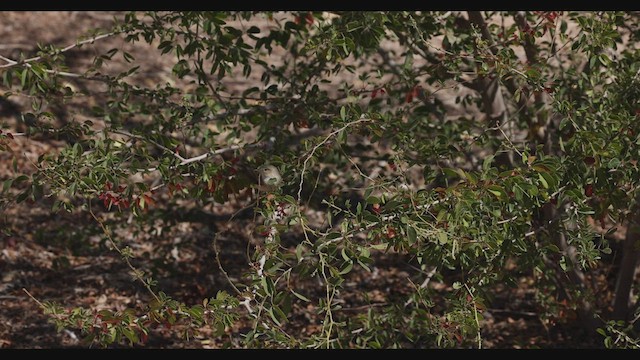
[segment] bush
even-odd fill
[[[274,13],[158,12],[125,14],[110,31],[96,33],[67,48],[43,46],[36,57],[1,60],[5,97],[29,95],[33,110],[21,113],[21,131],[4,128],[0,140],[4,152],[16,136],[64,139],[64,149],[40,157],[34,172],[21,174],[16,169],[4,180],[2,205],[53,198],[52,210],[89,214],[107,246],[117,252],[149,294],[145,311],[69,309],[54,303],[40,303],[59,328],[80,328],[89,341],[106,346],[126,340],[131,344],[144,342],[154,324],[184,324],[192,333],[206,325],[215,330],[212,336],[228,336],[228,346],[345,348],[434,347],[483,347],[482,322],[497,285],[517,287],[520,276],[531,277],[543,318],[550,324],[569,320],[567,313],[575,313],[588,334],[600,336],[607,347],[637,347],[638,302],[634,292],[638,254],[640,126],[638,120],[640,55],[634,44],[639,31],[636,13],[600,12],[344,12]],[[203,209],[214,204],[239,204],[254,222],[241,241],[248,242],[246,275],[240,280],[227,276],[228,286],[198,305],[187,305],[164,294],[150,272],[139,270],[132,246],[136,234],[158,224],[169,231],[191,209]],[[119,36],[128,43],[146,42],[174,61],[171,80],[150,86],[139,80],[145,65],[119,47],[98,55],[87,68],[66,68],[65,56],[69,50]],[[391,292],[383,303],[369,298],[365,284],[350,286],[355,273],[373,276],[383,256],[396,256],[413,268],[402,291]],[[322,320],[313,331],[301,332],[289,327],[291,316],[300,308],[314,309]],[[230,241],[231,233],[218,227],[211,236],[211,251],[224,275],[219,243]],[[261,184],[256,169],[264,164],[274,165],[282,176],[282,184]],[[74,115],[64,126],[57,126],[52,108],[61,103]],[[363,307],[344,309],[344,299],[361,299]],[[81,97],[96,97],[95,106],[76,106]],[[231,330],[241,318],[251,322],[251,328]],[[99,83],[90,92],[68,83]],[[128,67],[119,71],[115,64],[121,56]],[[437,290],[433,283],[447,284],[448,291]]]

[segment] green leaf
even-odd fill
[[[538,196],[539,190],[536,186],[529,184],[521,184],[522,187],[526,189],[528,194],[532,197]]]
[[[542,173],[539,173],[539,180],[544,188],[547,189],[549,188],[549,185],[547,181],[544,177]]]
[[[304,245],[303,244],[299,244],[296,248],[296,258],[298,261],[298,263],[303,261],[303,255],[302,253],[304,249]]]
[[[308,298],[297,292],[292,289],[291,290],[291,291],[294,295],[295,296],[301,300],[305,302],[310,302],[312,301]]]
[[[442,231],[438,231],[437,236],[439,244],[443,245],[447,244],[448,240],[448,236],[446,232]]]
[[[472,172],[466,172],[465,174],[467,182],[472,185],[476,185],[478,181],[478,175]]]
[[[112,343],[116,341],[118,335],[117,330],[115,327],[109,327],[108,329],[109,339],[108,341]]]
[[[546,247],[546,248],[555,253],[560,253],[560,250],[556,245],[552,244],[548,244]]]
[[[562,270],[566,272],[568,268],[566,261],[566,259],[564,256],[560,258],[559,264]]]
[[[409,51],[406,53],[405,60],[403,66],[404,70],[410,71],[411,69],[412,71],[414,61],[413,52]]]
[[[468,179],[468,175],[467,174],[463,169],[459,168],[455,169],[455,170],[459,176],[462,180],[466,180]]]
[[[497,185],[489,185],[487,188],[487,190],[498,198],[500,199],[506,197],[506,193],[503,188]]]
[[[133,344],[137,344],[139,341],[138,337],[135,331],[127,327],[122,328],[122,332],[129,341]]]
[[[358,263],[362,268],[368,272],[371,272],[371,270],[364,262],[359,259],[358,258]]]
[[[144,209],[145,207],[145,198],[144,196],[140,196],[139,199],[138,206],[139,204],[140,209]]]
[[[365,212],[363,216],[363,220],[372,223],[378,222],[379,220],[377,216],[369,212]]]
[[[416,243],[417,239],[417,235],[416,230],[412,227],[408,225],[407,228],[407,233],[409,244],[410,244],[412,245]]]
[[[379,244],[374,244],[369,247],[372,249],[378,250],[382,250],[386,251],[388,249],[389,245],[388,243],[383,243]]]
[[[349,262],[351,261],[351,259],[346,253],[346,249],[344,248],[342,248],[341,253],[342,258],[346,261]]]
[[[383,206],[386,211],[393,211],[395,210],[402,205],[399,201],[393,200],[391,200],[387,202]]]
[[[281,326],[282,325],[276,314],[276,309],[278,308],[274,306],[273,308],[269,308],[266,310],[267,312],[270,316],[273,321],[279,326]]]
[[[535,81],[540,78],[540,74],[541,75],[539,71],[533,68],[530,68],[525,71],[526,76],[532,80],[533,81]]]
[[[272,290],[273,290],[272,284],[269,279],[265,276],[262,276],[261,279],[261,284],[264,291],[267,296],[271,296],[273,294]]]
[[[349,223],[345,221],[343,223],[342,221],[340,228],[341,226],[341,229],[342,233],[346,234],[348,231]]]
[[[542,173],[546,173],[550,171],[548,167],[542,164],[535,164],[531,166],[533,167],[532,168],[538,172]]]
[[[380,204],[381,202],[380,198],[379,198],[375,196],[370,196],[366,198],[366,202],[369,204]]]
[[[516,185],[514,185],[513,190],[513,192],[517,201],[522,201],[523,199],[524,194],[520,187]]]
[[[549,188],[554,189],[557,187],[559,181],[556,175],[555,174],[557,173],[546,172],[544,173],[540,173],[540,174],[545,180],[549,186]]]
[[[129,53],[125,51],[123,51],[122,54],[125,61],[129,63],[135,60],[134,56],[133,56]]]
[[[456,169],[448,168],[443,168],[442,171],[447,177],[452,178],[457,178],[461,175],[460,174]]]
[[[21,193],[16,197],[16,202],[19,203],[23,202],[31,193],[30,188]]]
[[[245,97],[253,93],[255,93],[259,92],[259,88],[257,87],[252,87],[248,89],[247,88],[244,92],[243,90],[242,96]]]
[[[346,267],[339,272],[340,275],[344,275],[350,272],[353,268],[353,262],[351,261],[349,262],[348,262]]]
[[[495,157],[495,155],[491,155],[487,157],[486,157],[483,162],[483,170],[485,173],[488,172]]]
[[[59,200],[55,200],[52,207],[52,212],[54,212],[54,213],[58,211],[62,202]]]
[[[9,191],[8,190],[11,186],[14,180],[15,179],[8,179],[3,182],[3,192]]]
[[[25,88],[26,81],[29,70],[26,68],[24,68],[21,74],[21,87],[24,88]]]
[[[566,34],[568,25],[567,21],[563,20],[562,20],[560,24],[560,34]]]

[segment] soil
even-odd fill
[[[132,278],[130,269],[115,251],[110,251],[97,226],[78,226],[95,223],[85,211],[50,213],[51,201],[14,204],[1,209],[0,220],[0,348],[84,348],[79,332],[73,329],[57,330],[37,302],[56,302],[67,308],[81,306],[86,308],[121,310],[128,308],[140,308],[149,301],[149,294]],[[135,253],[135,266],[154,273],[160,289],[176,300],[195,305],[220,290],[233,291],[216,263],[212,243],[212,233],[226,228],[219,242],[221,264],[231,279],[241,279],[248,268],[247,249],[249,242],[245,230],[253,224],[253,218],[240,216],[230,223],[224,219],[246,204],[240,201],[205,209],[209,217],[203,221],[180,221],[158,235],[142,229],[140,233],[122,234]],[[554,323],[541,317],[535,298],[531,279],[524,275],[516,287],[497,286],[493,300],[483,314],[482,339],[484,348],[601,348],[602,338],[586,336],[575,316],[569,315]],[[0,55],[14,59],[37,54],[37,44],[71,45],[80,36],[95,28],[108,28],[117,13],[99,12],[0,12]],[[379,254],[371,273],[361,270],[353,271],[345,286],[365,290],[371,303],[383,304],[395,295],[410,291],[408,277],[417,271],[407,258],[394,254]],[[116,37],[74,49],[65,54],[70,69],[85,68],[96,54],[114,47],[130,51],[137,61],[145,65],[134,80],[149,84],[164,82],[170,77],[172,59],[157,56],[157,50],[143,42],[130,44]],[[16,136],[10,146],[17,159],[17,173],[31,173],[37,157],[47,152],[58,151],[64,143],[59,140]],[[237,344],[225,344],[225,340],[209,337],[206,331],[188,341],[181,337],[179,331],[158,328],[152,331],[144,348],[215,348]],[[21,130],[14,118],[27,109],[28,99],[12,95],[10,103],[0,102],[0,128],[17,133]],[[303,334],[317,330],[321,322],[313,308],[298,306],[290,320],[290,327]],[[69,120],[100,99],[88,98],[76,103],[66,104],[58,111]],[[11,153],[0,151],[0,182],[14,175]],[[365,304],[363,299],[346,297],[344,307],[356,309]],[[69,84],[78,88],[99,85],[70,79]],[[249,323],[239,323],[232,331],[245,331]],[[443,292],[451,289],[447,283],[437,284]],[[115,64],[111,71],[119,71]]]

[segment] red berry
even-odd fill
[[[306,22],[308,25],[312,25],[313,24],[315,19],[314,18],[312,13],[310,11],[306,16],[305,18]]]
[[[582,160],[589,166],[592,166],[595,162],[595,158],[590,156],[586,157]]]
[[[377,214],[379,214],[381,212],[381,208],[380,204],[373,204],[372,207],[373,212]]]
[[[405,99],[406,103],[411,103],[413,100],[413,96],[412,92],[408,92],[406,95]]]
[[[391,239],[395,237],[396,235],[395,229],[393,227],[389,226],[387,228],[387,234],[386,234],[388,239]]]
[[[587,197],[591,197],[593,194],[594,189],[593,184],[585,184],[584,187],[584,192]]]

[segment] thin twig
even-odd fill
[[[213,151],[208,152],[198,156],[191,158],[185,159],[178,165],[185,165],[194,162],[200,161],[214,155],[217,155],[236,150],[245,148],[258,147],[262,144],[249,144],[242,146],[238,145],[234,145],[224,148]]]
[[[515,220],[519,217],[517,216],[513,216],[512,218],[501,220],[496,223],[497,225],[501,225]]]
[[[487,311],[492,314],[510,314],[529,317],[538,317],[541,315],[538,313],[534,312],[520,311],[505,309],[498,309],[488,308]]]
[[[482,349],[482,339],[480,331],[480,325],[478,315],[478,308],[475,302],[475,298],[471,290],[465,282],[464,286],[467,291],[473,302],[472,304],[474,312],[474,319],[476,324],[477,332],[478,349]]]
[[[219,233],[216,233],[213,240],[213,245],[215,256],[215,257],[218,267],[228,282],[236,292],[240,295],[242,295],[242,293],[236,286],[230,278],[228,274],[221,264],[219,248],[218,249],[217,242]]]
[[[304,161],[302,171],[301,171],[299,187],[297,195],[299,204],[301,201],[301,196],[304,180],[304,175],[306,170],[307,164],[319,147],[325,144],[330,138],[346,129],[351,126],[359,123],[371,121],[371,119],[366,118],[362,118],[355,121],[348,123],[342,127],[332,132],[325,137],[320,143],[316,144],[310,153]]]
[[[377,307],[383,307],[389,305],[389,304],[385,302],[386,303],[373,303],[371,304],[354,307],[344,308],[335,309],[333,310],[342,311],[358,311],[365,310]]]
[[[131,138],[139,139],[144,141],[148,141],[152,143],[166,152],[171,154],[176,157],[180,160],[182,161],[187,160],[184,158],[176,152],[151,139],[147,137],[145,137],[127,132],[127,131],[115,129],[111,129],[110,132],[130,137]]]
[[[503,131],[501,127],[498,127],[498,129],[503,136],[511,146],[512,151],[513,149],[522,159],[523,155],[522,152],[520,152],[510,139],[508,135]]]
[[[155,299],[157,302],[161,303],[160,299],[151,288],[149,284],[141,278],[140,272],[137,268],[133,266],[128,257],[123,254],[123,252],[117,245],[111,236],[109,231],[104,224],[93,212],[91,208],[89,208],[89,213],[99,225],[103,231],[110,243],[114,248],[122,257],[128,266],[133,272],[136,279],[143,283],[143,284],[148,291]]]
[[[433,269],[428,272],[426,277],[422,284],[421,283],[420,288],[427,288],[428,285],[438,269],[437,266],[434,266]]]
[[[32,295],[29,291],[24,288],[22,290],[33,300],[42,308],[44,309],[46,308],[45,305]]]

